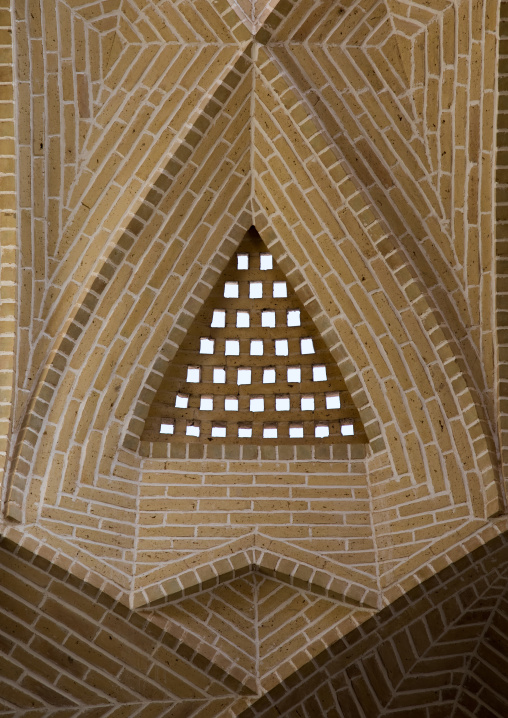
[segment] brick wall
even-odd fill
[[[4,716],[40,718],[95,716],[207,716],[343,716],[349,718],[394,715],[428,718],[438,716],[492,716],[504,718],[508,704],[506,661],[508,606],[507,579],[508,540],[507,533],[485,544],[405,595],[332,644],[271,689],[262,699],[255,699],[256,682],[248,679],[255,671],[247,664],[258,655],[248,642],[249,586],[254,578],[266,602],[259,621],[265,636],[285,622],[298,604],[310,615],[310,606],[303,606],[294,588],[279,597],[281,612],[274,619],[273,602],[282,585],[265,574],[245,574],[225,584],[204,600],[198,596],[175,603],[160,603],[149,611],[129,609],[83,581],[4,539],[0,550],[3,610],[0,623],[1,673],[0,703]],[[206,654],[206,632],[217,630],[221,638],[212,654]],[[269,686],[274,676],[267,651],[264,661]],[[334,616],[338,626],[349,610],[335,606]],[[285,644],[276,632],[271,640],[279,653]],[[229,657],[230,665],[218,666],[218,652]],[[240,614],[232,622],[227,603]],[[315,598],[313,608],[314,615],[320,601]],[[199,627],[201,612],[206,624]],[[294,607],[288,611],[288,597]]]
[[[508,638],[506,581],[508,552],[507,535],[493,541],[447,568],[385,609],[323,653],[244,712],[241,717],[262,716],[339,716],[359,718],[378,716],[416,716],[420,718],[479,716],[504,717],[508,708],[508,683],[506,669],[506,650]]]
[[[98,715],[235,715],[252,711],[437,711],[438,698],[450,711],[496,711],[505,689],[494,665],[503,632],[501,593],[490,596],[477,583],[471,602],[449,596],[441,606],[433,581],[449,585],[441,572],[506,530],[504,476],[504,36],[506,3],[473,0],[16,0],[1,9],[2,307],[0,457],[3,473],[0,530],[9,545],[7,614],[20,620],[33,652],[7,639],[9,696],[20,701],[33,699],[34,716],[57,710]],[[365,431],[366,445],[202,445],[141,440],[160,383],[245,233],[254,225],[336,363]],[[51,610],[58,620],[53,593],[65,578],[67,608],[77,601],[85,635],[78,638],[70,624],[51,639],[31,638]],[[348,666],[335,666],[335,691],[325,688],[300,710],[297,685],[344,648]],[[385,652],[398,650],[393,676],[378,682],[372,634]],[[427,660],[444,655],[453,668],[433,671],[426,698],[415,690]],[[499,123],[497,133],[497,218],[494,215],[496,76],[499,46]],[[124,626],[109,635],[101,625],[106,615],[119,616],[138,632]],[[421,629],[432,596],[443,624]],[[30,704],[12,702],[5,715],[31,710]],[[124,657],[123,637],[129,634],[134,654]],[[79,681],[68,666],[68,654],[79,663]],[[145,630],[158,636],[145,646]]]

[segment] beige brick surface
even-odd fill
[[[24,597],[10,590],[6,612],[20,618],[19,641],[0,693],[17,712],[58,707],[73,712],[102,700],[138,706],[131,715],[234,716],[247,709],[249,694],[275,688],[371,614],[503,531],[506,493],[506,298],[508,2],[457,1],[202,0],[0,1],[0,481],[3,503],[0,531],[23,549],[9,577],[31,575]],[[278,264],[334,366],[361,433],[361,442],[194,442],[179,436],[164,442],[151,425],[166,386],[193,336],[228,264],[252,224]],[[61,603],[73,604],[68,595],[37,594],[51,579],[36,566],[43,560],[72,578],[80,618],[73,631]],[[97,615],[109,598],[120,601],[116,622],[128,605],[138,610],[111,640]],[[148,647],[141,625],[166,636],[165,644]],[[306,714],[334,713],[324,693]],[[24,672],[27,641],[33,640],[34,673]],[[117,659],[127,631],[133,654],[122,664]],[[81,579],[103,591],[95,606]],[[423,647],[423,633],[415,626],[411,641]],[[72,671],[61,652],[76,656]],[[36,602],[45,617],[26,612]],[[52,655],[45,668],[35,655]],[[2,635],[12,635],[8,617]]]

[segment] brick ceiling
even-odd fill
[[[1,77],[6,181],[2,212],[3,384],[0,452],[4,506],[0,528],[11,550],[58,577],[70,577],[151,636],[150,688],[138,689],[145,700],[162,702],[160,715],[236,715],[286,680],[339,640],[449,565],[506,530],[503,435],[505,429],[497,343],[504,316],[495,306],[494,195],[498,4],[459,0],[160,0],[16,0],[0,14],[5,61]],[[154,399],[249,228],[254,226],[334,364],[366,442],[270,443],[155,441],[148,428]],[[138,704],[127,691],[100,687],[102,641],[123,641],[101,634],[85,637],[88,666],[80,678],[109,698],[103,716],[149,716],[142,712],[110,713],[109,701]],[[163,651],[194,666],[184,699],[198,701],[187,713],[167,691]],[[49,673],[42,679],[47,695],[5,713],[60,705],[51,691],[65,679]],[[9,667],[10,687],[36,680]],[[59,643],[55,633],[42,639],[44,619],[38,618],[35,642]],[[115,665],[110,670],[127,685],[131,674]],[[15,612],[42,598],[28,592]]]

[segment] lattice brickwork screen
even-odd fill
[[[152,404],[142,438],[149,441],[173,441],[270,444],[366,442],[365,432],[339,370],[316,327],[253,227],[245,237],[197,316],[166,374]]]

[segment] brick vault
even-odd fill
[[[0,0],[0,290],[0,479],[2,494],[0,561],[0,717],[7,718],[191,718],[281,716],[365,718],[394,715],[419,718],[508,716],[507,332],[508,146],[508,0]]]

